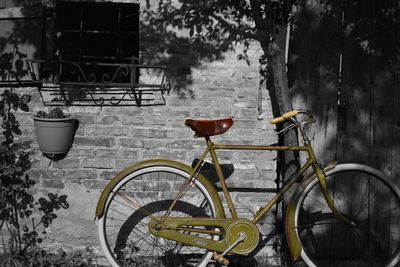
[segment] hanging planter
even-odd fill
[[[76,119],[68,115],[64,115],[63,110],[56,108],[51,110],[48,114],[44,111],[40,111],[33,117],[34,121],[34,125],[35,133],[39,147],[39,148],[44,154],[53,156],[58,155],[67,154],[72,144],[73,139],[76,127]]]

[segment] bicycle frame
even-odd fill
[[[215,150],[230,150],[269,151],[304,151],[308,153],[309,157],[307,161],[299,171],[287,181],[287,182],[267,204],[265,207],[260,209],[256,214],[252,221],[253,223],[257,223],[261,219],[267,214],[268,214],[272,207],[280,201],[283,197],[286,192],[298,181],[299,181],[307,169],[309,169],[315,162],[315,158],[311,147],[305,146],[260,146],[238,145],[216,145],[209,141],[207,141],[211,156],[217,170],[218,177],[221,184],[222,189],[230,211],[233,218],[237,218],[236,211],[231,198],[228,190],[226,186],[225,178],[223,176],[216,154]]]
[[[272,207],[276,204],[291,187],[296,182],[301,178],[307,169],[316,164],[314,153],[310,145],[302,146],[279,146],[271,145],[267,146],[251,145],[235,145],[215,144],[208,138],[206,138],[207,147],[194,168],[194,172],[187,181],[186,185],[182,186],[166,215],[167,216],[172,209],[176,202],[184,192],[188,184],[190,184],[200,170],[204,161],[208,154],[210,154],[213,163],[225,198],[232,218],[237,218],[236,209],[234,205],[221,168],[218,158],[216,154],[216,150],[236,150],[259,151],[302,151],[307,152],[309,157],[307,161],[299,171],[292,177],[289,180],[281,190],[268,202],[266,206],[257,212],[257,216],[253,218],[252,222],[256,223],[269,212]]]
[[[209,137],[205,137],[207,145],[207,147],[194,168],[193,172],[189,178],[181,188],[173,202],[161,220],[165,221],[176,203],[190,185],[200,171],[206,157],[209,153],[215,167],[218,178],[231,215],[231,219],[237,219],[237,213],[224,177],[218,158],[216,154],[216,150],[237,150],[260,151],[302,151],[307,153],[308,157],[306,162],[285,184],[269,202],[264,207],[257,211],[251,222],[255,224],[265,216],[271,209],[275,205],[281,200],[286,192],[297,182],[299,182],[307,170],[312,167],[314,173],[317,177],[322,191],[327,204],[337,218],[350,225],[354,224],[341,214],[336,208],[331,197],[328,192],[325,178],[325,174],[323,170],[317,162],[313,149],[307,137],[303,134],[304,140],[304,146],[284,146],[270,145],[266,146],[256,145],[234,145],[216,144],[211,141]],[[185,223],[190,224],[191,219],[185,219]],[[193,221],[193,225],[196,225]]]

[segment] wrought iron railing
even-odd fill
[[[166,69],[164,66],[123,63],[85,62],[81,62],[62,60],[53,61],[37,60],[27,60],[28,64],[28,69],[31,75],[32,81],[39,90],[42,99],[44,104],[53,106],[57,105],[98,106],[118,106],[122,105],[129,106],[163,105],[166,103],[164,96],[171,90],[171,86],[168,80]]]

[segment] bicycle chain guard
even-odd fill
[[[186,244],[191,246],[203,248],[212,251],[223,252],[233,244],[238,239],[240,234],[244,234],[246,238],[231,249],[229,253],[233,254],[246,255],[253,251],[258,246],[260,235],[257,226],[247,219],[232,219],[204,218],[193,218],[189,217],[185,218],[177,217],[168,217],[164,218],[154,218],[148,223],[149,230],[153,235]],[[209,234],[209,238],[202,237],[195,234]]]

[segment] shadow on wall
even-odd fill
[[[400,129],[396,115],[399,111],[399,67],[400,57],[398,17],[399,11],[398,1],[352,1],[346,0],[343,7],[341,1],[324,1],[322,5],[312,1],[297,14],[291,41],[291,53],[289,65],[289,79],[294,90],[294,107],[306,107],[317,114],[316,136],[315,145],[324,162],[335,159],[341,162],[357,162],[371,165],[385,172],[387,176],[394,178],[400,175],[400,168],[394,163],[400,159],[399,140]],[[340,67],[340,59],[341,53],[344,59]]]
[[[0,20],[0,53],[10,49],[10,44],[18,44],[22,51],[27,52],[28,57],[37,58],[37,59],[41,57],[42,35],[42,18],[35,15],[39,12],[37,8],[43,3],[39,0],[14,0],[10,1],[5,1],[5,7],[34,7],[32,8],[21,9],[22,16],[26,16],[30,19],[20,19]]]
[[[165,4],[162,8],[158,9],[156,5],[141,5],[140,26],[140,52],[144,64],[149,64],[166,65],[169,77],[173,82],[173,88],[182,96],[194,96],[192,91],[188,88],[192,81],[192,67],[201,67],[202,62],[223,59],[223,53],[229,50],[234,50],[234,45],[232,39],[215,32],[216,37],[212,41],[208,40],[192,39],[189,34],[189,29],[186,29],[184,23],[184,13],[178,8],[173,7],[165,8]],[[54,57],[55,49],[52,44],[56,34],[50,32],[54,25],[54,2],[44,9],[47,20],[40,18],[0,20],[0,51],[9,50],[9,44],[17,44],[21,49],[27,53],[29,58],[40,59],[50,59]],[[34,0],[25,1],[17,0],[8,1],[9,6],[24,7],[40,6],[42,2]],[[32,8],[21,9],[21,13],[29,18]],[[47,21],[46,24],[48,28],[44,33],[43,21]],[[45,35],[46,42],[42,41]]]
[[[210,62],[216,60],[220,60],[224,58],[223,53],[234,49],[232,40],[221,36],[212,40],[202,40],[190,38],[189,29],[185,28],[184,21],[184,13],[180,12],[180,9],[171,6],[170,8],[163,8],[156,10],[152,7],[142,10],[142,15],[140,23],[141,40],[140,49],[142,55],[146,63],[163,65],[167,66],[169,76],[174,82],[173,87],[179,95],[195,97],[193,93],[189,88],[192,83],[192,67],[201,67],[202,63],[206,61]]]

